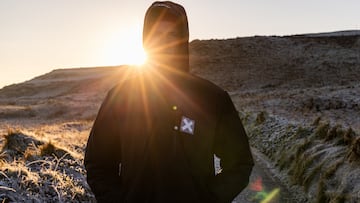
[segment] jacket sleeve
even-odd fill
[[[90,133],[89,139],[86,147],[84,163],[87,171],[87,181],[98,202],[119,202],[121,196],[120,191],[119,163],[120,165],[120,146],[119,135],[116,126],[117,121],[116,114],[116,99],[112,97],[111,92],[110,92],[104,101],[99,111]]]
[[[218,202],[227,203],[232,201],[248,184],[250,175],[254,164],[247,137],[241,121],[230,97],[227,92],[224,91],[224,99],[220,104],[220,114],[217,126],[214,148],[215,155],[220,158],[221,172],[217,174],[211,184],[211,189],[213,193],[217,198]]]

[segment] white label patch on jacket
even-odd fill
[[[195,125],[195,121],[191,119],[184,116],[182,116],[181,123],[180,131],[185,133],[193,135],[194,133]]]

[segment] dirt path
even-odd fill
[[[235,199],[232,203],[303,203],[308,201],[301,198],[297,197],[284,186],[280,182],[278,179],[271,174],[268,163],[264,159],[259,153],[254,150],[253,151],[255,162],[255,166],[253,169],[250,179],[250,183],[247,188],[244,189]]]

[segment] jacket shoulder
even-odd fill
[[[121,93],[128,92],[129,88],[134,88],[139,85],[139,84],[135,82],[139,80],[135,79],[139,77],[139,73],[135,71],[130,68],[129,67],[119,79],[117,83],[112,86],[108,92],[108,95],[115,95],[121,92]],[[126,90],[128,91],[124,91],[125,90]]]
[[[210,90],[217,94],[222,94],[226,93],[226,91],[214,83],[208,80],[192,74],[190,74],[191,79],[196,85],[197,86],[204,88],[207,90]]]

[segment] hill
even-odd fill
[[[360,105],[360,53],[360,39],[359,30],[347,32],[323,33],[288,36],[260,36],[219,40],[195,40],[190,43],[190,56],[191,72],[207,79],[229,91],[244,123],[252,145],[271,160],[272,172],[282,180],[289,188],[298,187],[306,194],[309,200],[331,202],[359,202],[360,180],[360,172],[357,166],[360,162]],[[59,69],[25,82],[4,87],[0,91],[0,135],[3,137],[0,142],[3,147],[1,156],[8,169],[19,164],[19,160],[23,160],[25,164],[18,173],[22,175],[17,178],[30,178],[25,174],[32,174],[34,179],[38,173],[46,174],[40,166],[32,163],[35,159],[49,161],[48,172],[54,175],[52,181],[46,183],[54,187],[50,192],[53,198],[63,201],[83,201],[93,197],[85,195],[89,189],[85,182],[83,169],[81,163],[89,129],[101,103],[109,89],[122,79],[125,71],[131,67],[119,66],[117,67],[105,67],[66,69]],[[13,175],[2,166],[0,173],[8,177],[5,185],[0,185],[8,188],[6,197],[0,196],[0,200],[6,198],[21,201],[20,197],[14,195],[11,189],[26,193],[26,184],[37,182],[33,179],[19,185],[11,182]],[[15,149],[8,145],[13,136],[30,144],[22,149]],[[71,184],[64,179],[75,175],[72,188],[77,188],[78,193],[69,193],[61,183]],[[76,171],[58,172],[54,167],[61,163],[65,165],[74,164]],[[52,152],[47,154],[42,152],[48,143],[55,145]],[[44,200],[44,195],[35,195],[33,200]],[[41,186],[34,186],[30,193],[34,195]],[[78,142],[72,142],[75,135]],[[17,160],[5,154],[12,154]],[[24,157],[25,152],[32,156]]]

